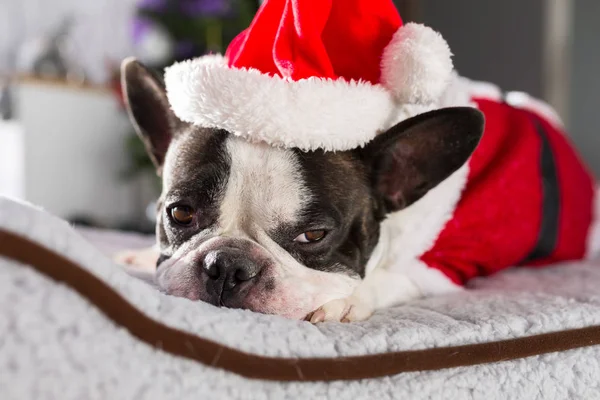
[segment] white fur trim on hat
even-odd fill
[[[409,23],[399,28],[382,54],[381,69],[381,79],[382,85],[392,92],[399,103],[419,103],[424,104],[434,102],[442,95],[450,79],[453,69],[452,54],[447,43],[439,33],[424,25],[413,23]]]
[[[323,149],[328,150],[347,150],[361,146],[373,139],[377,133],[388,126],[388,119],[396,106],[391,94],[384,87],[365,82],[311,78],[293,81],[281,77],[264,74],[254,69],[240,69],[228,67],[224,58],[220,56],[205,56],[196,59],[175,64],[166,70],[165,81],[169,101],[175,114],[184,121],[200,126],[220,128],[253,141],[263,141],[275,146],[296,147],[305,150]]]

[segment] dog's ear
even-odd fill
[[[477,146],[483,133],[484,123],[483,114],[475,108],[465,107],[458,107],[434,110],[403,121],[378,136],[364,148],[360,150],[361,157],[367,165],[375,192],[382,198],[386,213],[393,212],[404,208],[415,202],[465,164]]]
[[[142,140],[150,157],[157,169],[157,173],[160,175],[165,156],[170,142],[177,130],[182,129],[185,124],[176,117],[170,107],[163,82],[151,71],[142,64],[131,57],[123,61],[121,65],[121,84],[129,117],[137,133]]]

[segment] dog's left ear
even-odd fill
[[[475,108],[467,107],[457,107],[434,110],[403,121],[377,137],[359,152],[370,172],[374,190],[382,199],[387,213],[402,209],[412,204],[466,163],[478,144],[483,133],[484,123],[483,114]]]
[[[123,61],[121,67],[121,85],[123,89],[125,102],[129,117],[138,135],[143,142],[147,152],[155,166],[158,174],[160,175],[164,161],[165,155],[172,139],[177,132],[185,128],[185,123],[179,120],[172,111],[168,101],[164,84],[154,71],[149,69],[132,57]]]

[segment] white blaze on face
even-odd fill
[[[295,222],[304,206],[310,201],[310,194],[304,184],[299,163],[291,151],[276,148],[263,144],[252,144],[236,137],[230,137],[227,142],[227,149],[231,158],[230,172],[224,197],[221,204],[221,215],[219,224],[222,234],[230,235],[254,229],[271,230],[282,224]]]

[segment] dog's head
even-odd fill
[[[378,136],[364,148],[344,152],[304,151],[271,147],[262,143],[250,143],[222,130],[192,126],[177,119],[170,109],[163,84],[139,62],[131,61],[123,65],[123,83],[130,116],[163,180],[163,190],[158,207],[157,232],[161,253],[157,267],[157,284],[168,293],[214,304],[300,318],[332,299],[348,297],[364,275],[365,267],[378,242],[380,224],[387,214],[409,206],[463,165],[476,147],[483,131],[483,116],[473,108],[451,108],[432,111],[404,121]]]

